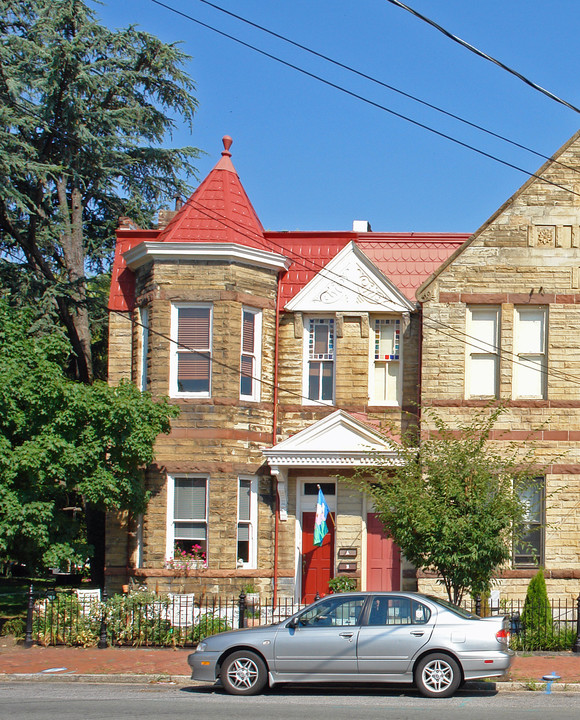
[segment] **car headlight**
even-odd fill
[[[196,653],[203,652],[207,649],[207,643],[203,642],[200,642],[197,646],[196,650],[195,651]]]

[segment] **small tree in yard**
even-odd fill
[[[82,564],[94,553],[96,544],[88,520],[96,511],[119,510],[143,512],[147,501],[143,478],[143,467],[152,462],[154,442],[159,433],[169,432],[171,419],[179,411],[165,400],[154,401],[129,382],[113,388],[102,382],[87,385],[69,380],[62,369],[71,348],[62,334],[44,332],[34,325],[32,311],[14,310],[0,300],[0,565],[24,564],[32,571],[53,567]]]
[[[488,592],[495,572],[511,559],[513,542],[525,534],[526,503],[519,497],[522,488],[537,481],[538,470],[533,448],[523,449],[512,444],[503,443],[501,448],[491,443],[490,434],[504,408],[486,408],[470,422],[451,430],[436,412],[428,408],[423,410],[423,416],[430,418],[436,429],[417,446],[417,437],[405,437],[399,449],[400,465],[358,469],[354,478],[360,489],[370,495],[386,533],[397,543],[408,560],[418,569],[435,571],[451,602],[460,603],[466,592],[477,594]]]
[[[526,634],[531,642],[538,642],[539,638],[551,632],[553,619],[551,608],[548,597],[544,575],[543,571],[540,569],[536,575],[530,580],[527,591],[521,618],[522,625]]]

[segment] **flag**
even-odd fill
[[[314,539],[313,546],[321,546],[324,538],[328,531],[326,519],[329,512],[329,508],[324,497],[323,491],[319,488],[316,510],[314,532]]]

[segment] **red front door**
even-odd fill
[[[313,602],[317,593],[321,597],[329,593],[328,581],[334,576],[334,537],[335,533],[334,514],[329,513],[333,518],[327,517],[327,526],[329,531],[324,538],[321,546],[317,547],[313,546],[315,512],[303,512],[302,517],[302,602],[308,603]]]
[[[368,513],[367,518],[367,584],[366,589],[370,591],[379,591],[400,590],[401,563],[400,558],[400,549],[392,540],[385,535],[383,528],[375,513]]]

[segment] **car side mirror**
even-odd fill
[[[293,618],[289,620],[286,626],[288,628],[292,629],[296,629],[298,625],[298,620],[297,618]]]

